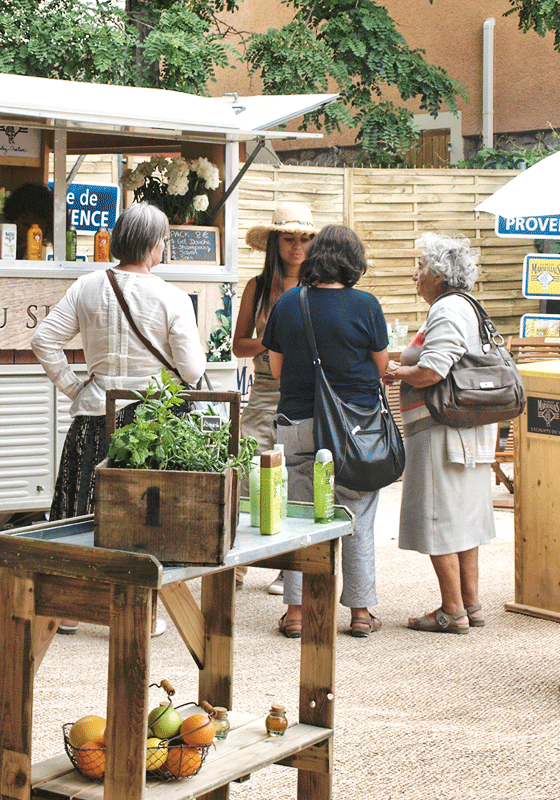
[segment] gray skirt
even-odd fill
[[[404,473],[399,538],[399,548],[431,555],[441,555],[465,551],[487,543],[495,536],[490,464],[484,463],[471,467],[449,462],[446,457],[445,430],[444,426],[437,426],[405,437],[406,465]]]

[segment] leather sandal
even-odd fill
[[[381,621],[370,613],[369,614],[369,621],[363,619],[353,618],[351,620],[351,636],[358,638],[367,638],[369,634],[380,629],[382,625]]]
[[[485,619],[482,617],[472,617],[471,615],[478,611],[482,609],[481,603],[479,603],[468,607],[466,607],[466,612],[469,619],[469,623],[470,627],[485,627]]]
[[[301,622],[294,622],[286,623],[286,613],[279,619],[278,625],[280,632],[283,633],[286,638],[294,639],[297,638],[301,638]]]
[[[408,621],[408,627],[415,630],[433,632],[464,634],[468,633],[470,628],[469,624],[458,625],[457,621],[459,618],[467,616],[467,612],[464,608],[453,614],[447,614],[441,607],[435,611],[435,619],[429,618],[427,614],[423,617],[419,618],[410,618]]]

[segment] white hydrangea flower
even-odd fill
[[[125,190],[134,191],[139,188],[144,184],[144,175],[136,170],[127,169],[123,174],[122,179],[123,186]]]
[[[149,176],[154,172],[154,168],[150,161],[144,161],[137,166],[135,171],[144,176]]]
[[[195,211],[206,211],[209,205],[209,201],[207,195],[195,195],[193,202],[193,207]]]

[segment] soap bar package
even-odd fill
[[[0,258],[6,260],[16,260],[17,233],[17,225],[14,223],[0,223]]]

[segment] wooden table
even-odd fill
[[[23,529],[14,534],[0,534],[0,609],[1,629],[0,668],[0,797],[16,800],[38,797],[139,800],[145,796],[145,766],[150,647],[157,597],[161,599],[200,670],[199,698],[231,709],[235,588],[234,568],[238,564],[303,571],[303,614],[301,648],[299,720],[282,738],[272,739],[262,735],[262,721],[241,723],[228,737],[218,769],[203,769],[195,778],[150,786],[149,797],[181,799],[203,797],[207,800],[227,800],[229,783],[273,762],[298,768],[298,800],[330,800],[332,793],[332,732],[334,717],[334,644],[339,537],[352,532],[351,513],[339,506],[333,524],[315,526],[310,505],[289,503],[289,517],[279,535],[263,536],[249,526],[248,508],[243,503],[235,544],[221,568],[165,568],[152,556],[93,547],[93,518],[87,517]],[[34,675],[56,631],[59,619],[69,616],[89,623],[109,625],[109,668],[107,714],[107,758],[104,784],[95,784],[82,776],[61,756],[31,768],[32,706]],[[200,608],[185,581],[202,576]]]

